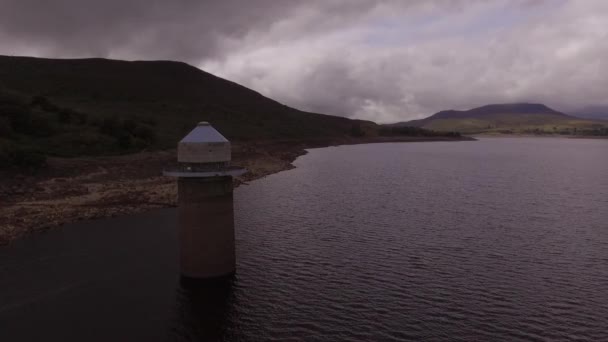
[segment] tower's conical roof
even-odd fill
[[[195,128],[180,141],[180,143],[203,143],[220,142],[225,143],[229,141],[212,126],[207,122],[200,122]]]
[[[231,167],[229,163],[231,159],[231,144],[227,139],[207,122],[201,122],[179,142],[177,150],[177,160],[180,166],[173,170],[167,170],[162,173],[167,176],[186,178],[200,178],[213,177],[236,176],[241,175],[247,171],[239,167]]]

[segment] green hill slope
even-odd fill
[[[176,137],[192,127],[195,122],[209,120],[231,139],[334,136],[348,133],[353,121],[346,118],[303,112],[281,104],[245,87],[217,77],[184,63],[165,61],[143,61],[133,62],[99,59],[66,60],[0,56],[0,82],[9,89],[32,96],[38,95],[43,96],[58,105],[86,113],[94,117],[113,117],[154,120],[163,128],[160,132],[162,142],[173,144]]]
[[[604,135],[608,133],[608,122],[578,118],[561,113],[541,104],[515,103],[517,104],[501,104],[484,106],[465,111],[452,110],[439,112],[425,119],[394,124],[398,126],[410,126],[442,131],[458,131],[464,133],[519,133],[552,134]]]
[[[126,153],[146,148],[153,149],[174,147],[179,139],[199,121],[209,121],[231,140],[244,140],[338,138],[365,133],[375,134],[377,127],[376,123],[300,111],[281,104],[243,86],[217,77],[184,63],[165,61],[138,61],[134,62],[100,59],[52,59],[0,56],[0,160],[20,158],[21,149],[35,149],[51,155],[68,156]]]

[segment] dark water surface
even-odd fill
[[[44,340],[155,341],[173,340],[282,341],[390,341],[413,340],[442,341],[608,341],[608,140],[581,140],[540,138],[498,139],[483,138],[479,142],[378,144],[317,149],[296,161],[297,168],[242,186],[235,193],[238,268],[236,277],[229,283],[188,290],[179,286],[176,261],[175,210],[163,210],[149,214],[83,223],[30,238],[0,249],[0,341]]]

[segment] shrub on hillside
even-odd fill
[[[49,103],[49,101],[46,97],[38,95],[37,96],[33,96],[31,102],[29,103],[33,106],[43,106]]]
[[[88,117],[86,113],[78,112],[79,111],[74,111],[74,115],[76,120],[76,123],[80,125],[85,125],[88,121]]]
[[[58,121],[63,124],[68,124],[72,122],[75,118],[73,114],[73,111],[69,109],[62,109],[57,112],[56,111]]]
[[[157,135],[155,130],[151,127],[144,124],[140,124],[132,119],[120,120],[113,117],[111,118],[105,118],[100,125],[98,131],[103,134],[112,137],[116,140],[116,145],[122,150],[127,150],[136,146],[141,147],[142,145],[149,146],[153,144],[157,141]]]
[[[361,137],[365,136],[365,133],[361,127],[361,124],[359,123],[354,123],[351,125],[350,134],[351,136],[356,137]]]
[[[122,128],[121,127],[118,119],[114,117],[109,117],[111,118],[104,118],[99,128],[99,132],[106,135],[117,137],[120,135],[118,131]]]
[[[29,130],[31,119],[31,115],[30,111],[26,106],[15,104],[0,104],[0,117],[4,117],[8,119],[10,123],[12,130],[19,132],[24,132]]]
[[[0,137],[8,137],[12,132],[12,127],[10,121],[7,117],[4,117],[0,116]]]
[[[43,113],[35,113],[37,112],[31,114],[30,119],[26,128],[23,133],[29,134],[36,137],[47,137],[53,135],[57,131],[55,121],[49,114]]]
[[[143,125],[139,125],[135,128],[134,132],[134,136],[148,143],[148,145],[155,143],[157,140],[157,135],[154,129],[148,126]]]
[[[0,139],[0,168],[4,168],[10,166],[11,164],[10,150],[11,151],[8,141],[1,141]]]
[[[48,144],[47,148],[52,155],[67,157],[86,155],[96,155],[113,154],[118,152],[116,145],[116,139],[99,133],[94,131],[78,130],[80,131],[72,131],[54,136],[48,139]]]
[[[156,125],[157,127],[158,121],[154,118],[144,118],[140,120],[142,121],[141,122],[149,126],[155,127]]]
[[[23,168],[36,169],[46,166],[46,156],[38,150],[33,148],[27,148],[21,147],[13,150],[12,158],[12,162],[15,166]]]
[[[118,145],[121,150],[128,150],[132,148],[133,142],[133,138],[130,134],[124,133],[117,138],[117,141]]]
[[[129,134],[134,135],[135,131],[137,127],[137,123],[132,119],[127,119],[122,122],[122,128],[129,133]]]
[[[418,127],[408,126],[385,126],[380,129],[379,134],[385,136],[410,136],[433,137],[461,137],[460,132],[447,132],[435,131],[422,128]]]
[[[56,113],[62,110],[63,109],[53,103],[47,98],[43,96],[34,96],[31,102],[30,103],[32,107],[38,107],[44,111]]]
[[[4,88],[0,87],[0,105],[5,105],[10,104],[14,105],[27,106],[27,98],[22,95],[15,92],[10,91]]]
[[[46,166],[46,157],[42,152],[35,148],[19,146],[10,142],[4,142],[0,144],[0,167],[4,168],[11,167],[16,167],[34,170]]]

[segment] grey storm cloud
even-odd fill
[[[142,59],[154,58],[196,60],[221,53],[221,41],[228,39],[240,39],[253,27],[264,29],[289,8],[288,2],[260,1],[257,6],[249,6],[243,1],[212,1],[118,0],[91,1],[87,0],[1,0],[0,29],[3,41],[1,46],[5,52],[10,52],[11,45],[17,49],[26,49],[39,54],[66,57],[93,56],[108,57],[121,54]]]
[[[287,104],[306,110],[386,122],[419,118],[443,109],[463,109],[485,104],[521,101],[542,102],[565,111],[592,105],[608,105],[608,57],[608,0],[453,0],[409,1],[385,0],[225,0],[221,1],[167,0],[109,0],[99,1],[77,0],[0,0],[0,54],[54,57],[101,57],[125,59],[168,59],[185,61],[217,75],[240,83]]]

